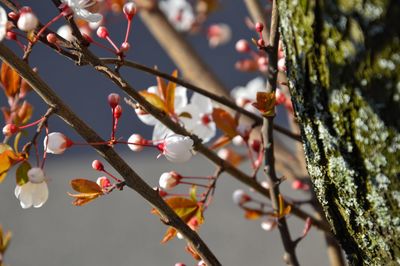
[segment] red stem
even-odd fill
[[[131,29],[132,19],[128,19],[128,21],[126,33],[124,42],[127,42],[128,40]]]

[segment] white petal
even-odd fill
[[[185,87],[179,86],[175,88],[175,99],[174,104],[175,110],[178,110],[182,108],[188,104],[187,94],[187,90]]]
[[[32,192],[34,188],[35,185],[33,183],[29,182],[28,182],[22,186],[21,189],[18,199],[20,200],[20,204],[22,208],[26,209],[31,207],[33,203],[32,196]]]
[[[200,94],[196,93],[194,93],[191,98],[191,104],[193,104],[200,108],[202,113],[211,114],[213,109],[212,102],[210,99]]]
[[[6,34],[6,27],[8,19],[7,18],[7,14],[5,10],[0,6],[0,40],[1,42],[4,38]]]
[[[34,189],[32,193],[32,201],[33,207],[38,208],[42,206],[47,201],[49,193],[48,190],[48,186],[46,182],[43,182],[39,184],[34,184]]]
[[[140,120],[145,124],[151,126],[153,126],[157,124],[158,120],[152,116],[153,115],[147,113],[145,114],[138,114],[138,112],[137,111],[137,115],[139,119]],[[136,108],[135,110],[137,110]]]
[[[15,189],[14,193],[17,199],[18,197],[19,199],[19,196],[21,192],[21,186],[17,185]]]
[[[85,9],[75,9],[75,12],[76,16],[81,18],[89,22],[96,23],[100,22],[101,21],[103,17],[101,14],[97,13],[92,13],[88,11]]]
[[[215,123],[212,122],[207,125],[206,125],[199,123],[197,125],[193,130],[193,133],[203,140],[203,143],[206,143],[216,135],[216,127]]]
[[[35,183],[40,183],[44,181],[45,179],[45,175],[42,169],[38,167],[34,167],[30,169],[27,174],[30,182]]]
[[[169,136],[174,134],[174,132],[172,131],[160,122],[157,121],[157,122],[154,128],[152,138],[153,141],[161,141],[165,139]]]

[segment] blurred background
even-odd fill
[[[184,262],[188,265],[195,265],[194,260],[184,251],[185,241],[175,239],[167,244],[159,244],[166,229],[157,217],[151,214],[151,206],[128,187],[121,192],[116,191],[83,207],[73,207],[66,191],[72,192],[68,181],[78,177],[95,180],[98,175],[91,167],[91,162],[100,157],[89,147],[76,147],[59,156],[49,156],[45,168],[47,176],[51,178],[49,200],[42,208],[22,210],[14,195],[15,181],[13,171],[0,186],[0,222],[5,230],[12,230],[13,238],[5,258],[6,265],[16,266],[93,265],[173,265],[177,262]],[[234,266],[249,265],[284,265],[282,259],[283,249],[278,231],[266,232],[259,225],[262,220],[250,221],[243,218],[243,211],[232,202],[232,192],[239,188],[245,188],[231,177],[223,175],[218,183],[215,199],[205,214],[205,222],[199,233],[224,265]],[[76,67],[73,62],[61,57],[42,45],[38,45],[31,56],[30,65],[37,67],[43,78],[83,120],[105,138],[110,135],[111,115],[107,100],[107,94],[119,91],[112,83],[88,67]],[[235,50],[235,42],[240,39],[250,40],[255,35],[244,23],[247,12],[242,1],[222,1],[221,9],[210,17],[206,24],[225,22],[232,28],[232,40],[226,45],[210,50],[205,34],[186,36],[194,48],[228,88],[245,85],[248,81],[256,77],[257,73],[245,73],[235,70],[234,64],[241,56]],[[152,186],[156,186],[160,175],[165,171],[176,170],[184,175],[205,176],[214,173],[214,166],[200,155],[196,155],[190,162],[183,165],[173,165],[163,158],[157,160],[155,151],[132,153],[125,147],[117,148],[135,170]],[[137,16],[134,20],[129,58],[149,66],[157,65],[160,70],[169,73],[176,68]],[[322,233],[312,229],[308,236],[302,241],[298,248],[299,259],[302,265],[328,265]],[[152,128],[140,122],[132,109],[123,104],[124,111],[118,129],[118,135],[127,137],[134,133],[139,133],[146,137],[151,138]],[[141,90],[156,84],[155,77],[130,69],[122,69],[123,73],[136,89]],[[22,5],[30,5],[43,23],[51,19],[58,13],[49,1],[21,1]],[[123,17],[110,14],[107,18],[111,38],[119,42],[125,35],[125,21]],[[75,141],[82,140],[58,118],[52,117],[50,121],[50,131],[61,131]],[[31,93],[28,98],[35,108],[33,120],[39,118],[47,109],[38,96]],[[293,237],[301,235],[304,223],[291,216],[290,226]],[[287,184],[282,188],[294,198],[305,197],[301,193],[292,191]],[[98,55],[111,56],[106,52],[93,48]],[[6,105],[6,98],[2,95],[0,105]],[[285,126],[285,120],[279,117],[279,122]],[[52,28],[57,29],[62,23],[56,23]],[[6,41],[7,45],[16,48],[13,44]]]

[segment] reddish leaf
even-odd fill
[[[73,205],[78,206],[82,206],[86,204],[103,195],[103,193],[86,193],[72,194],[67,192],[67,194],[75,199],[72,203]]]
[[[201,260],[201,257],[196,251],[190,244],[191,243],[188,243],[185,248],[185,249],[194,259],[198,261]]]
[[[223,109],[219,108],[214,108],[213,110],[212,117],[214,122],[216,123],[217,127],[229,137],[232,138],[236,136],[237,134],[236,127],[237,129],[237,122],[233,116]]]
[[[12,68],[7,64],[3,62],[2,67],[1,65],[0,82],[2,83],[5,93],[8,97],[14,97],[19,91],[20,87],[21,79],[18,73]]]
[[[0,144],[0,183],[3,181],[7,174],[7,173],[14,164],[24,159],[20,154],[16,154],[12,149],[11,147],[6,144]]]
[[[275,116],[276,97],[274,92],[257,92],[257,94],[256,99],[257,97],[256,103],[252,104],[260,111],[262,115],[268,117]]]
[[[210,149],[217,149],[222,147],[230,143],[232,138],[228,136],[224,135],[220,137],[210,146]]]
[[[21,125],[25,124],[29,121],[32,116],[33,112],[33,108],[31,104],[30,104],[26,101],[24,101],[22,105],[19,108],[17,114],[18,120],[16,124],[21,124]]]
[[[71,184],[71,186],[75,191],[86,194],[99,194],[97,193],[103,194],[101,187],[95,182],[89,180],[83,179],[75,179],[70,182]]]
[[[148,91],[141,91],[140,94],[151,104],[155,107],[161,110],[166,112],[167,110],[164,102],[157,94],[146,92]]]

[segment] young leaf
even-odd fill
[[[0,144],[0,183],[3,181],[7,174],[7,173],[12,166],[17,162],[21,161],[23,159],[21,155],[17,154],[13,151],[11,147],[6,144]]]
[[[245,214],[245,218],[250,220],[254,220],[259,218],[264,214],[261,211],[257,210],[246,210]]]
[[[190,244],[191,243],[188,243],[185,248],[185,249],[194,259],[198,261],[201,260],[201,257],[196,251]]]
[[[86,204],[103,195],[103,193],[86,193],[72,194],[68,192],[67,193],[67,194],[75,199],[72,203],[73,205],[78,206],[82,206]]]
[[[71,183],[71,187],[76,191],[82,193],[90,193],[88,194],[95,193],[93,194],[99,193],[103,194],[101,187],[95,182],[89,180],[83,179],[75,179],[70,182]]]
[[[220,137],[210,146],[210,149],[217,149],[222,147],[230,143],[232,138],[228,136],[224,135]]]
[[[233,116],[223,109],[219,108],[214,108],[213,110],[212,117],[214,122],[216,123],[217,127],[229,137],[232,138],[236,136],[237,134],[236,127],[237,129],[237,122]]]
[[[275,111],[276,99],[275,92],[257,92],[256,101],[253,105],[254,106],[260,111],[263,116],[268,117],[275,116]]]
[[[165,100],[167,111],[173,114],[175,110],[174,109],[175,99],[175,95],[176,83],[169,81],[166,89],[165,96]],[[172,74],[173,77],[177,78],[178,76],[178,71],[176,70],[174,70]]]
[[[165,112],[167,112],[167,110],[164,101],[156,94],[145,91],[141,91],[140,94],[151,104],[157,108]]]
[[[31,168],[31,166],[29,162],[27,161],[23,161],[16,170],[16,181],[17,185],[21,186],[28,182],[29,181],[27,173]]]
[[[276,218],[280,219],[285,216],[289,214],[290,214],[291,210],[291,205],[289,205],[285,206],[285,203],[283,198],[281,194],[279,194],[279,208],[278,213],[277,213],[271,216],[277,217]]]
[[[163,244],[174,238],[177,234],[177,230],[175,228],[171,227],[169,227],[164,235],[162,241],[161,239],[161,243],[163,243]]]
[[[189,193],[190,197],[191,200],[193,201],[197,201],[197,196],[196,192],[197,194],[197,189],[196,185],[192,185],[192,186]]]
[[[21,79],[18,73],[12,68],[7,64],[3,62],[0,72],[0,82],[2,83],[5,93],[8,97],[13,97],[19,92]]]

